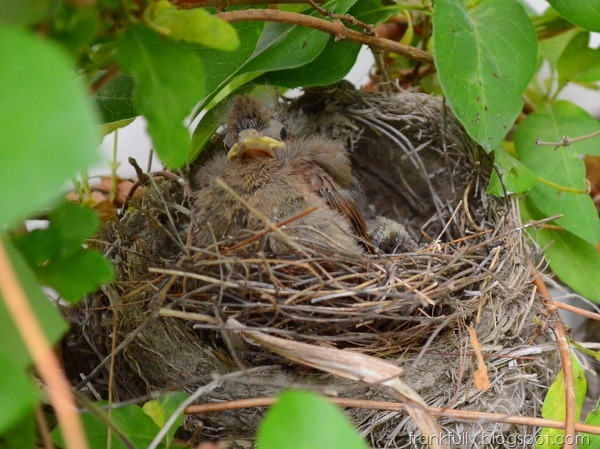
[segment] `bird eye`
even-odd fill
[[[281,128],[280,133],[280,137],[284,142],[287,139],[288,135],[288,133],[286,128],[285,126]]]

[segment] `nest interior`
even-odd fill
[[[293,385],[325,390],[353,398],[394,400],[384,388],[341,379],[309,369],[243,340],[226,326],[230,317],[248,327],[291,340],[358,352],[385,359],[404,368],[402,380],[413,388],[429,405],[510,414],[537,415],[544,391],[557,365],[552,353],[543,353],[551,337],[543,330],[543,307],[530,282],[530,246],[522,233],[518,210],[510,199],[498,199],[485,194],[493,163],[467,136],[440,99],[406,92],[392,95],[360,92],[344,84],[306,91],[301,98],[285,103],[291,112],[307,116],[310,130],[345,142],[365,191],[363,210],[368,217],[383,215],[404,223],[421,248],[411,253],[357,257],[303,244],[303,251],[275,256],[257,251],[255,243],[233,242],[217,251],[185,246],[192,213],[180,182],[158,177],[141,190],[119,222],[106,223],[102,233],[106,255],[116,266],[118,282],[87,298],[82,306],[68,313],[74,328],[63,346],[69,374],[84,389],[92,387],[103,396],[112,387],[114,400],[127,400],[174,388],[194,389],[217,376],[239,372],[200,398],[203,403],[272,395]],[[409,417],[391,412],[351,410],[349,414],[374,447],[411,447],[407,434],[417,431]],[[195,424],[205,439],[228,439],[232,446],[250,445],[261,415],[255,409],[204,415]],[[468,432],[473,436],[535,432],[531,429],[481,422],[474,424],[442,419],[443,430],[452,433]],[[478,367],[467,327],[473,325],[488,368],[490,388],[482,392],[474,387],[472,372]],[[223,147],[217,135],[202,158]],[[109,385],[111,362],[115,380]]]

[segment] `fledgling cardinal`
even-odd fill
[[[224,142],[228,153],[216,156],[198,171],[197,178],[198,189],[193,196],[198,217],[194,241],[195,246],[207,246],[223,240],[242,236],[248,231],[259,231],[267,228],[265,221],[215,182],[218,177],[253,208],[275,224],[300,216],[279,228],[296,243],[302,241],[335,249],[359,253],[370,251],[370,240],[364,219],[354,200],[357,190],[347,153],[340,143],[323,137],[294,135],[286,125],[294,126],[293,120],[285,124],[274,118],[275,110],[249,96],[236,96],[229,116]],[[263,250],[274,253],[289,252],[293,247],[279,233],[269,232],[264,238]],[[316,207],[312,213],[302,216],[303,211]]]

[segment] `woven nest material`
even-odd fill
[[[231,317],[245,327],[292,341],[368,354],[405,368],[401,380],[415,390],[428,405],[506,414],[536,415],[557,360],[543,351],[550,338],[541,330],[542,306],[530,282],[529,246],[523,233],[517,209],[511,200],[489,197],[485,192],[493,163],[467,136],[439,99],[420,94],[403,93],[392,95],[359,92],[344,85],[310,91],[288,104],[290,109],[307,116],[314,131],[345,141],[365,191],[365,215],[384,215],[404,223],[422,249],[410,253],[356,257],[327,251],[304,242],[301,252],[275,256],[258,252],[253,241],[230,242],[218,252],[184,246],[192,212],[180,182],[158,177],[135,199],[121,221],[105,225],[106,254],[115,264],[118,281],[89,299],[71,317],[75,329],[64,346],[69,370],[77,384],[82,373],[89,377],[81,386],[106,394],[111,360],[115,374],[112,386],[115,400],[131,399],[172,388],[196,388],[219,376],[250,368],[240,376],[231,376],[199,399],[203,403],[272,395],[291,386],[303,386],[352,398],[394,400],[384,388],[345,379],[308,369],[259,345],[251,344],[227,326]],[[354,409],[347,411],[374,447],[423,447],[407,435],[418,431],[409,417],[397,413]],[[262,414],[253,409],[202,415],[200,431],[203,438],[228,440],[232,447],[249,447]],[[470,433],[479,448],[494,440],[496,448],[505,446],[497,436],[530,433],[534,430],[489,422],[465,423],[446,418],[439,421],[447,434]],[[476,390],[472,376],[478,365],[468,327],[473,326],[487,366],[490,386],[487,390]]]

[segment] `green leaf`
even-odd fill
[[[81,248],[86,239],[94,235],[100,226],[100,221],[97,215],[90,209],[81,205],[67,201],[62,201],[49,215],[50,226],[48,228],[50,232],[54,232],[61,244],[61,248],[59,256],[72,254]]]
[[[528,192],[528,197],[534,206],[547,216],[563,214],[563,218],[557,220],[557,224],[594,246],[600,239],[600,220],[592,199],[586,192],[585,167],[577,153],[592,153],[599,150],[594,147],[594,142],[589,140],[578,142],[568,147],[537,146],[535,143],[537,138],[547,141],[559,141],[564,135],[585,135],[598,129],[599,124],[584,111],[569,102],[560,101],[552,105],[541,105],[535,113],[530,115],[520,123],[515,133],[514,140],[519,159],[540,178],[547,182],[540,182]],[[549,186],[548,181],[555,184]]]
[[[73,7],[66,5],[61,8],[59,13],[53,22],[52,38],[63,45],[75,59],[83,53],[87,51],[100,30],[100,26],[99,9],[92,7]]]
[[[501,197],[510,194],[526,192],[536,184],[537,178],[534,173],[517,159],[513,158],[501,145],[494,151],[495,163],[502,176],[502,183],[496,170],[493,171],[487,191],[487,193]]]
[[[202,108],[206,107],[215,96],[227,86],[233,86],[232,91],[240,87],[245,83],[266,72],[272,71],[293,69],[307,64],[315,59],[323,50],[329,39],[329,35],[320,31],[281,23],[268,23],[259,27],[255,25],[235,25],[242,43],[239,50],[227,55],[215,55],[214,51],[201,50],[202,61],[209,60],[207,74],[209,96],[202,102]],[[337,14],[342,14],[347,12],[357,0],[335,0],[320,5]],[[215,63],[211,61],[216,57]],[[257,36],[261,29],[261,34]]]
[[[37,394],[30,381],[27,372],[32,359],[15,325],[15,321],[6,308],[4,300],[0,294],[0,340],[2,344],[0,348],[0,397],[4,406],[0,411],[0,435],[9,428],[16,425],[32,408],[37,398]],[[67,326],[58,312],[41,291],[32,273],[19,253],[8,240],[3,239],[3,244],[8,254],[13,269],[35,315],[43,330],[45,337],[52,346],[66,330]]]
[[[308,28],[280,23],[267,23],[259,40],[253,54],[241,70],[245,73],[256,72],[262,72],[295,68],[306,64],[314,60],[324,49],[329,39],[329,35],[323,32]],[[357,0],[332,0],[321,5],[322,7],[330,10],[335,13],[340,14],[346,13]],[[315,11],[310,15],[316,15]]]
[[[542,58],[548,61],[552,69],[557,69],[559,60],[564,50],[572,39],[581,31],[577,27],[570,30],[559,34],[550,38],[539,41],[538,44],[539,53]],[[549,11],[553,11],[551,8]]]
[[[350,70],[356,61],[360,46],[354,43],[346,41],[336,42],[332,36],[319,56],[311,62],[295,69],[290,70],[269,72],[256,81],[273,85],[291,88],[301,86],[306,87],[332,84],[342,79]],[[327,67],[327,71],[322,71],[323,67]]]
[[[325,399],[313,393],[298,391],[288,391],[281,395],[275,405],[272,406],[258,429],[257,438],[257,447],[264,449],[278,449],[290,447],[299,448],[356,449],[367,449],[366,444],[341,411]]]
[[[135,119],[136,118],[131,118],[108,123],[104,123],[106,124],[101,125],[101,132],[103,136],[109,135],[110,134],[118,129],[123,128],[127,126],[132,123]]]
[[[600,49],[592,49],[588,47],[589,37],[589,33],[578,33],[570,42],[561,55],[558,61],[559,85],[564,86],[567,82],[584,83],[592,83],[600,80]]]
[[[85,295],[94,291],[98,288],[100,284],[112,282],[114,279],[114,271],[112,267],[102,255],[96,251],[87,250],[87,251],[82,250],[74,254],[51,261],[47,264],[39,268],[38,275],[41,282],[54,288],[60,294],[62,298],[72,303],[77,301]]]
[[[581,434],[582,438],[588,438],[589,445],[580,444],[578,448],[585,449],[600,449],[600,435],[587,434],[583,433],[585,434]],[[600,427],[600,401],[598,401],[595,409],[590,412],[585,421],[585,424],[592,425]]]
[[[129,405],[113,409],[110,414],[110,419],[114,426],[118,428],[126,436],[136,449],[143,449],[147,448],[158,431],[157,427],[150,417],[145,414],[140,406],[136,405]],[[106,424],[93,414],[89,413],[83,413],[82,419],[88,442],[91,449],[107,449],[107,438],[108,430]],[[126,449],[126,447],[113,431],[111,439],[111,444],[109,449]],[[51,433],[53,442],[60,447],[65,447],[60,433],[60,428],[56,427]],[[105,401],[100,401],[94,404],[98,407],[106,405]],[[108,411],[104,410],[99,410],[105,415],[108,419]]]
[[[259,40],[255,51],[249,60],[241,67],[241,72],[245,73],[258,72],[295,68],[303,65],[315,59],[323,50],[330,36],[317,30],[299,27],[299,26],[280,23],[267,23]]]
[[[547,419],[564,421],[566,416],[564,372],[561,370],[556,379],[551,385],[545,398],[542,408],[542,414],[543,418]],[[571,361],[573,372],[573,384],[575,392],[575,396],[576,420],[578,421],[585,396],[587,385],[585,377],[585,373],[575,358],[571,356]],[[543,428],[536,439],[536,449],[551,448],[561,448],[564,441],[564,430],[557,429]]]
[[[56,343],[61,336],[68,328],[57,309],[48,299],[40,289],[33,273],[21,255],[15,248],[10,241],[4,239],[3,243],[9,255],[13,268],[17,274],[21,285],[32,308],[42,327],[47,340],[52,344]],[[4,342],[0,346],[0,354],[20,369],[24,369],[29,366],[32,360],[30,354],[22,341],[13,321],[4,305],[4,301],[0,301],[0,340]]]
[[[5,25],[14,26],[14,25],[21,26],[33,25],[51,17],[56,11],[55,2],[52,0],[4,0],[0,9],[0,25],[5,26]]]
[[[147,401],[142,408],[144,412],[151,418],[158,428],[162,428],[170,417],[176,410],[182,402],[188,398],[188,394],[181,392],[169,392],[160,396],[158,400]],[[167,434],[167,444],[170,444],[173,439],[175,433],[183,421],[183,414],[181,414],[176,421]]]
[[[135,109],[133,99],[133,95],[135,84],[133,77],[124,74],[120,74],[104,85],[96,94],[95,98],[102,117],[102,123],[112,123],[135,118],[138,114]]]
[[[0,108],[0,129],[6,130],[0,134],[0,171],[0,224],[13,225],[46,205],[56,197],[68,179],[98,159],[97,146],[99,136],[95,124],[96,116],[83,87],[76,79],[71,63],[64,52],[50,42],[40,40],[21,30],[0,27],[0,52],[5,62],[0,70],[0,97],[2,101]]]
[[[185,9],[179,9],[166,0],[160,0],[150,7],[146,15],[154,29],[169,38],[203,45],[220,50],[231,51],[239,47],[240,42],[235,29],[232,25],[212,15],[203,8]]]
[[[225,52],[206,47],[197,49],[197,53],[202,61],[206,71],[206,90],[211,96],[225,87],[233,78],[239,69],[252,54],[264,27],[264,24],[260,22],[240,22],[233,24],[241,42],[236,51],[232,52]]]
[[[348,13],[359,20],[371,25],[375,25],[385,22],[390,15],[395,15],[405,10],[410,9],[410,6],[405,4],[395,4],[384,7],[381,0],[361,0],[353,5]]]
[[[114,271],[111,265],[98,251],[81,247],[85,241],[95,233],[99,226],[99,220],[95,213],[88,208],[65,201],[49,214],[50,223],[48,229],[38,230],[13,239],[42,283],[52,287],[65,299],[71,302],[78,300],[84,295],[97,289],[100,284],[113,281]]]
[[[560,278],[564,282],[580,294],[594,302],[600,304],[600,264],[600,254],[595,246],[581,239],[569,232],[544,228],[528,230],[530,234],[544,250],[547,259],[551,268]],[[545,217],[532,202],[531,198],[527,197],[519,202],[523,221],[538,220]]]
[[[46,262],[48,258],[67,256],[82,250],[81,245],[98,230],[100,223],[98,216],[89,208],[64,200],[58,206],[51,211],[48,217],[49,221],[48,228],[35,230],[30,233],[14,237],[13,241],[31,265],[37,265]]]
[[[11,360],[0,353],[0,397],[5,407],[0,407],[0,435],[15,425],[31,412],[33,405],[37,398],[37,393],[25,371]]]
[[[462,0],[444,0],[436,3],[433,18],[434,57],[441,84],[450,106],[472,138],[488,152],[494,150],[508,132],[522,108],[523,102],[520,97],[528,84],[536,68],[536,37],[534,28],[521,5],[513,0],[483,0],[472,10],[467,10]]]
[[[148,131],[153,141],[155,148],[163,163],[170,167],[179,167],[187,161],[190,143],[190,136],[182,121],[190,114],[193,107],[204,95],[204,71],[198,57],[194,51],[160,36],[148,28],[137,24],[128,28],[119,43],[118,61],[124,71],[133,75],[137,82],[135,93],[135,108],[148,119]]]
[[[32,449],[37,448],[36,443],[37,438],[36,427],[36,422],[33,410],[31,410],[29,414],[27,414],[18,422],[7,431],[3,431],[0,435],[0,447],[7,448]],[[4,404],[10,404],[7,400]]]
[[[580,26],[589,31],[600,31],[600,2],[597,0],[548,0],[552,7],[558,11],[564,17],[575,24]]]

